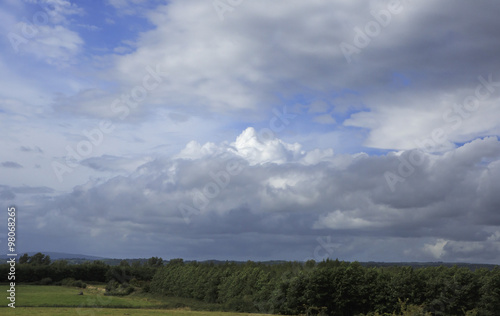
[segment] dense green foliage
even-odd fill
[[[227,309],[242,312],[251,312],[291,314],[359,315],[373,313],[385,314],[400,313],[402,306],[411,306],[422,313],[414,315],[424,315],[427,311],[434,315],[464,315],[467,311],[471,314],[484,315],[496,315],[500,309],[500,269],[496,268],[491,271],[484,269],[474,271],[464,268],[435,267],[416,269],[410,267],[364,268],[357,262],[351,263],[328,260],[317,264],[313,262],[302,263],[288,263],[273,265],[250,262],[243,264],[228,263],[220,265],[193,262],[185,263],[181,261],[171,262],[157,271],[151,283],[151,291],[165,295],[199,299],[211,303],[223,304]]]
[[[98,282],[102,283],[114,280],[120,283],[128,283],[134,280],[140,287],[151,280],[156,271],[160,266],[162,259],[154,257],[151,261],[143,265],[138,264],[113,266],[108,265],[101,261],[88,261],[81,264],[70,264],[65,260],[58,260],[50,263],[50,257],[41,254],[30,257],[23,255],[20,259],[16,269],[15,280],[8,280],[9,264],[0,265],[0,282],[5,282],[14,281],[18,283],[59,284],[65,279],[69,279],[80,280],[88,282]]]
[[[55,284],[85,287],[85,282],[107,283],[105,295],[128,295],[138,289],[143,293],[196,300],[208,304],[214,304],[228,311],[269,313],[293,315],[394,315],[485,315],[497,315],[500,310],[500,266],[491,270],[482,268],[473,271],[468,268],[439,266],[416,268],[404,266],[365,267],[356,262],[351,263],[329,260],[318,263],[311,261],[305,263],[291,262],[258,263],[249,261],[245,263],[225,262],[185,262],[181,259],[172,259],[165,265],[161,258],[153,257],[143,263],[124,261],[113,267],[100,261],[86,262],[82,264],[70,264],[63,260],[51,262],[49,256],[38,255],[23,258],[22,262],[16,266],[16,283]],[[6,263],[0,266],[1,281],[6,283],[9,267]]]

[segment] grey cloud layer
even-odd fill
[[[400,160],[396,154],[374,157],[366,155],[346,156],[330,154],[310,164],[304,158],[310,153],[298,150],[298,154],[292,154],[297,148],[277,140],[265,142],[255,138],[251,150],[259,151],[264,144],[282,150],[268,150],[273,156],[259,162],[251,153],[236,150],[245,139],[241,136],[234,143],[190,145],[175,158],[156,159],[139,167],[129,176],[119,176],[101,183],[90,182],[74,189],[72,193],[58,197],[35,212],[33,219],[24,219],[32,226],[43,227],[44,231],[56,231],[62,224],[68,231],[75,230],[85,232],[85,239],[93,248],[97,240],[109,240],[110,244],[126,245],[139,250],[143,235],[146,241],[141,253],[163,251],[162,255],[228,258],[272,258],[301,259],[314,249],[317,236],[331,236],[339,246],[334,256],[365,260],[372,258],[363,244],[370,238],[384,255],[385,241],[395,244],[391,258],[490,261],[499,260],[500,240],[500,227],[498,187],[500,180],[500,142],[495,138],[478,139],[444,155],[422,154],[425,162],[392,193],[383,177],[386,171],[397,171]],[[230,177],[227,185],[218,184],[220,192],[216,195],[208,184],[227,181],[220,173],[225,171],[229,161],[236,162],[242,171]],[[178,208],[182,203],[195,207],[196,211],[184,213]],[[103,165],[107,164],[110,157],[103,157]],[[409,152],[403,152],[400,157],[408,157]],[[201,202],[203,191],[207,202]],[[65,228],[56,234],[66,234]],[[102,250],[92,248],[96,254]]]
[[[96,128],[101,118],[112,118],[116,129],[80,161],[74,173],[66,174],[59,191],[39,185],[23,186],[24,179],[0,185],[0,199],[19,203],[23,244],[34,250],[78,251],[102,256],[156,256],[201,259],[302,259],[313,256],[320,236],[330,236],[336,246],[331,256],[349,260],[426,260],[499,262],[500,254],[500,110],[499,2],[441,1],[400,1],[398,12],[386,17],[390,6],[387,2],[302,0],[273,1],[247,0],[220,18],[210,0],[174,0],[164,4],[139,2],[140,13],[153,26],[126,43],[132,49],[115,55],[82,55],[86,44],[67,19],[84,14],[79,8],[63,6],[58,10],[61,25],[46,24],[25,51],[41,60],[83,75],[86,79],[40,71],[37,77],[19,79],[5,71],[7,99],[0,101],[11,148],[0,164],[0,171],[13,177],[18,174],[31,177],[30,157],[38,156],[36,163],[44,168],[39,177],[53,177],[49,159],[64,156],[66,146],[73,148],[86,137],[81,131]],[[259,126],[270,121],[274,109],[286,106],[301,114],[286,128],[288,142],[275,138],[264,142],[251,127],[234,139],[244,126]],[[124,16],[135,14],[138,1],[109,1]],[[347,59],[340,44],[355,45],[363,36],[366,43]],[[357,152],[369,148],[397,150],[380,156],[363,153],[351,155],[336,152]],[[409,172],[407,163],[417,152],[423,162]],[[357,142],[353,150],[342,150],[362,136],[364,149]],[[23,94],[33,97],[24,100],[11,85],[23,87]],[[142,88],[147,93],[136,100],[129,99]],[[376,35],[367,35],[377,23],[382,25]],[[51,105],[38,106],[41,94]],[[395,182],[387,183],[387,172],[391,172]],[[51,47],[42,41],[55,38]],[[236,172],[228,163],[241,167]]]
[[[101,117],[117,116],[123,114],[111,108],[112,102],[141,83],[147,67],[160,66],[163,82],[145,98],[126,120],[141,121],[162,108],[178,115],[244,115],[253,120],[259,119],[283,98],[293,99],[297,95],[314,95],[320,101],[328,101],[336,108],[355,112],[345,125],[366,128],[369,132],[365,145],[378,148],[405,149],[416,147],[415,140],[427,137],[431,130],[447,124],[442,117],[448,110],[475,91],[478,76],[492,76],[495,82],[500,81],[500,65],[495,53],[500,51],[500,44],[496,35],[500,23],[495,14],[500,8],[497,2],[417,1],[400,1],[396,15],[392,13],[387,23],[381,21],[380,12],[388,12],[388,3],[304,1],[285,2],[247,1],[226,14],[222,22],[211,4],[204,1],[173,1],[146,14],[154,29],[141,34],[136,44],[139,48],[130,54],[110,56],[113,66],[103,76],[120,83],[120,91],[110,93],[96,89],[58,100],[55,105],[58,111]],[[498,85],[489,98],[481,103],[480,109],[459,128],[447,133],[448,145],[498,133],[498,112],[492,108],[500,97]],[[351,55],[352,62],[348,63],[341,49],[341,43],[355,44],[360,30],[366,33],[366,27],[378,22],[380,30],[359,53]],[[354,91],[361,100],[343,105],[341,97],[347,91]],[[318,122],[335,122],[327,117]]]

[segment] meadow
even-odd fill
[[[210,315],[230,311],[232,316],[241,313],[256,313],[290,315],[334,315],[339,316],[366,315],[462,315],[497,316],[500,309],[500,267],[480,268],[435,266],[423,267],[399,266],[365,267],[359,263],[334,260],[299,262],[262,263],[256,262],[226,262],[222,263],[204,262],[185,262],[181,259],[172,259],[166,264],[154,257],[145,264],[130,264],[122,261],[119,266],[111,266],[99,261],[70,265],[63,261],[49,262],[27,262],[19,264],[16,270],[16,307],[17,313],[6,311],[12,314],[28,313],[57,313],[48,308],[57,308],[63,314],[69,314],[64,308],[71,308],[71,314],[84,315],[96,315],[106,313],[138,315],[183,313],[206,312]],[[0,275],[8,276],[9,266],[0,264]],[[0,314],[7,310],[8,299],[4,296],[4,304],[0,304]],[[0,290],[7,294],[8,285],[0,286]]]
[[[35,315],[39,316],[48,315],[134,315],[165,315],[188,316],[213,316],[246,315],[251,314],[214,311],[218,307],[214,304],[207,304],[194,300],[182,298],[156,297],[150,294],[136,293],[125,296],[105,296],[105,285],[89,285],[84,289],[62,286],[16,285],[16,309],[6,307],[9,301],[4,298],[0,311],[1,315]],[[0,291],[6,293],[8,285],[0,285]],[[82,291],[84,295],[77,295]],[[201,310],[190,310],[192,308]]]

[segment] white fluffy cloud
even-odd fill
[[[93,1],[36,0],[24,2],[7,1],[0,4],[0,30],[24,36],[16,50],[5,36],[0,57],[0,110],[3,162],[13,162],[24,168],[1,168],[0,196],[23,207],[24,244],[39,252],[47,244],[91,254],[134,256],[160,255],[193,258],[271,258],[302,259],[315,251],[319,236],[330,236],[336,245],[334,256],[344,259],[375,260],[453,260],[498,262],[499,189],[500,77],[497,2],[401,1],[399,11],[391,13],[390,21],[381,22],[379,13],[389,11],[388,3],[361,0],[334,2],[320,0],[244,1],[222,14],[207,0],[180,1],[108,0],[104,4]],[[87,141],[86,132],[97,127],[103,118],[111,119],[114,127],[58,183],[50,163],[65,161],[70,150]],[[50,17],[26,35],[25,18],[30,22],[40,9]],[[340,44],[359,45],[355,53],[347,58]],[[113,246],[100,242],[113,239]]]
[[[425,155],[425,163],[415,167],[415,172],[397,185],[395,193],[391,191],[384,177],[386,171],[397,172],[401,160],[395,155],[376,157],[357,155],[340,163],[331,150],[325,153],[300,151],[300,145],[289,144],[279,139],[260,141],[253,128],[247,128],[232,142],[198,144],[192,141],[176,156],[152,160],[141,165],[128,176],[118,176],[106,181],[91,181],[84,185],[75,187],[72,193],[61,195],[27,212],[26,225],[38,233],[56,228],[64,222],[90,232],[90,240],[117,238],[117,244],[126,243],[135,249],[139,248],[137,231],[147,232],[146,237],[154,250],[158,242],[169,243],[175,235],[175,245],[167,246],[166,252],[189,257],[188,252],[179,250],[182,244],[186,247],[194,240],[208,240],[192,246],[197,251],[202,247],[205,254],[218,243],[235,246],[232,258],[244,258],[244,244],[256,246],[257,240],[247,241],[243,234],[255,234],[277,247],[293,248],[292,239],[303,236],[308,249],[315,249],[314,241],[307,236],[329,236],[337,242],[350,240],[335,249],[336,255],[359,260],[368,260],[369,256],[356,255],[356,249],[363,254],[361,241],[367,237],[380,242],[379,247],[387,247],[382,241],[391,238],[412,238],[413,250],[409,252],[405,241],[395,242],[394,251],[400,259],[414,260],[417,253],[429,259],[494,261],[499,257],[480,252],[498,246],[498,230],[492,230],[488,227],[500,225],[494,205],[499,203],[497,195],[490,185],[499,181],[497,168],[500,163],[500,142],[494,137],[471,142],[453,151],[454,155]],[[104,157],[85,161],[86,165],[104,171],[115,158]],[[322,159],[304,159],[318,154]],[[279,236],[288,236],[289,241],[284,242]],[[479,203],[485,203],[481,209],[474,208]],[[403,152],[402,157],[408,158],[409,152]],[[262,253],[262,258],[273,253]],[[488,217],[488,224],[481,220]],[[97,247],[92,253],[101,252]],[[300,256],[308,255],[306,250]]]

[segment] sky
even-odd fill
[[[116,258],[183,258],[187,260],[322,260],[328,258],[351,261],[424,261],[500,263],[500,38],[499,1],[348,1],[182,0],[161,1],[127,0],[79,1],[62,0],[5,0],[0,5],[0,197],[4,210],[13,205],[17,208],[17,252],[46,251],[75,253]],[[7,225],[0,225],[0,242],[6,250]]]

